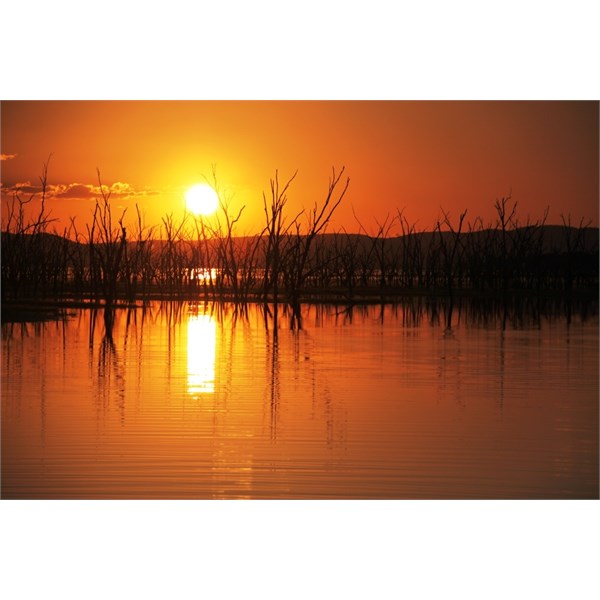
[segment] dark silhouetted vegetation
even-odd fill
[[[466,210],[456,217],[445,211],[430,231],[419,231],[403,209],[380,220],[374,216],[374,227],[357,219],[359,234],[330,230],[334,214],[350,186],[344,170],[333,170],[323,201],[314,203],[311,210],[288,215],[288,199],[296,174],[281,185],[277,171],[270,183],[270,196],[263,195],[264,228],[253,235],[240,235],[237,229],[244,208],[234,213],[221,192],[219,213],[210,219],[188,215],[178,219],[166,214],[160,226],[146,227],[138,207],[135,225],[127,231],[124,211],[118,216],[98,172],[99,194],[90,223],[82,233],[73,218],[63,231],[57,231],[47,207],[47,162],[40,177],[41,193],[24,198],[18,191],[2,203],[1,290],[3,303],[37,299],[86,301],[105,306],[110,319],[110,310],[118,304],[157,299],[223,299],[240,305],[252,301],[264,303],[266,316],[278,303],[290,306],[293,319],[300,319],[300,301],[333,301],[342,303],[379,302],[407,295],[426,293],[454,298],[464,294],[508,298],[513,294],[598,293],[598,229],[583,219],[574,225],[570,215],[561,215],[562,225],[546,225],[548,210],[537,220],[519,221],[517,205],[510,196],[495,201],[496,221],[486,225],[478,216],[468,222]],[[39,200],[38,211],[31,211],[34,199]]]

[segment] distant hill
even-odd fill
[[[581,231],[574,227],[568,228],[558,225],[548,225],[538,228],[519,228],[507,231],[507,236],[511,241],[520,238],[531,236],[542,241],[542,253],[562,253],[568,251],[567,240],[571,239],[571,243],[580,238],[578,250],[585,252],[598,252],[599,244],[599,228],[587,228]],[[422,249],[428,250],[431,244],[439,241],[440,233],[436,232],[419,232],[403,236],[396,236],[385,238],[385,243],[390,245],[390,249],[397,247],[401,248],[403,244],[403,238],[409,237],[420,242]],[[479,241],[498,242],[503,234],[499,231],[492,228],[473,232],[462,232],[460,239],[466,246],[471,238]],[[362,234],[350,234],[330,233],[319,236],[324,239],[347,238],[361,241],[361,243],[372,243],[375,237]],[[441,233],[446,242],[450,242],[454,237],[450,231]]]
[[[539,228],[519,228],[507,231],[507,237],[510,243],[518,239],[532,238],[541,241],[542,253],[563,253],[569,251],[568,244],[569,240],[572,245],[577,243],[577,248],[571,247],[571,251],[579,251],[587,253],[599,253],[599,228],[591,227],[580,230],[574,227],[567,228],[561,225],[546,225]],[[407,238],[418,242],[423,250],[427,251],[432,243],[439,243],[440,232],[417,232],[404,236],[396,236],[385,238],[377,238],[380,243],[382,239],[390,252],[401,251]],[[318,243],[340,248],[345,243],[353,243],[366,248],[373,244],[375,237],[362,234],[326,233],[317,236]],[[464,245],[468,245],[470,241],[492,243],[498,243],[503,235],[499,230],[486,229],[473,232],[462,232],[460,239]],[[46,248],[52,251],[67,247],[71,249],[77,246],[77,242],[53,233],[39,233],[38,238]],[[233,238],[237,247],[242,248],[256,239],[256,236],[239,236]],[[153,252],[159,252],[167,242],[159,239],[151,240]],[[19,236],[2,231],[0,235],[7,242]],[[447,244],[453,240],[452,232],[442,232],[441,235]],[[30,245],[32,236],[25,234],[20,236],[26,245]],[[209,248],[213,249],[218,244],[218,240],[208,240]],[[197,240],[185,240],[178,243],[187,245],[197,243]],[[129,239],[129,246],[135,246],[137,241]]]

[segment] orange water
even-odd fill
[[[303,330],[289,330],[289,317],[280,315],[276,334],[258,306],[250,306],[246,315],[236,316],[232,306],[154,303],[145,310],[116,311],[112,339],[107,337],[101,311],[74,310],[66,321],[2,325],[2,498],[598,498],[598,318],[548,315],[514,323],[458,310],[448,331],[444,318],[423,308],[408,310],[406,306],[364,307],[349,313],[337,307],[303,306]]]

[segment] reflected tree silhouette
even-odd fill
[[[113,331],[115,323],[115,309],[107,306],[103,310],[104,331],[98,349],[97,361],[94,365],[94,358],[97,320],[98,320],[98,309],[91,309],[88,343],[89,351],[89,367],[91,372],[96,375],[97,390],[94,397],[98,403],[98,409],[104,411],[108,410],[108,402],[112,394],[116,389],[118,406],[121,423],[124,424],[125,416],[125,378],[124,367],[119,358],[113,337]]]
[[[107,305],[104,309],[103,314],[105,330],[104,337],[108,340],[112,342],[113,331],[115,314],[114,310],[111,306]]]
[[[280,386],[280,372],[279,351],[278,336],[277,329],[274,329],[270,332],[268,332],[266,337],[267,345],[266,363],[268,371],[268,395],[270,422],[270,435],[272,440],[277,440],[277,431],[281,393]]]

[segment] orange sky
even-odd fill
[[[560,102],[274,101],[136,101],[124,102],[66,101],[6,101],[1,104],[1,139],[3,200],[15,184],[37,184],[43,163],[52,152],[49,170],[52,197],[47,201],[60,231],[72,215],[82,230],[93,209],[97,166],[101,172],[103,183],[112,187],[114,208],[129,207],[128,215],[134,214],[136,201],[151,225],[167,213],[182,214],[185,188],[211,174],[213,164],[233,209],[246,205],[238,233],[253,233],[262,229],[262,191],[268,192],[270,179],[278,168],[281,180],[299,172],[289,192],[289,215],[324,199],[332,167],[345,167],[351,183],[331,229],[359,230],[353,211],[369,231],[400,207],[419,230],[432,228],[443,207],[454,218],[466,208],[468,221],[480,216],[486,223],[494,221],[494,201],[512,191],[522,220],[540,218],[546,206],[550,207],[548,223],[560,223],[560,215],[570,213],[575,222],[584,217],[598,226],[599,166],[598,102]],[[36,191],[25,185],[23,192]]]

